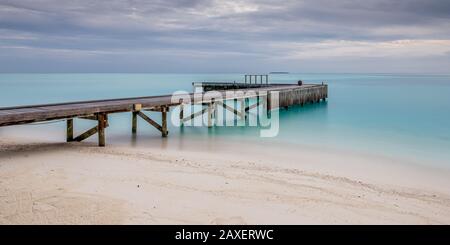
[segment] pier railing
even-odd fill
[[[247,74],[245,75],[244,76],[244,83],[248,84],[246,83],[253,84],[251,83],[258,84],[269,84],[269,75],[266,74],[262,75],[255,75]]]

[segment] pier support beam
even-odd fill
[[[193,119],[198,116],[203,115],[207,110],[207,108],[202,108],[202,110],[196,112],[187,117],[184,118],[180,121],[183,123]]]
[[[67,140],[65,141],[70,142],[74,140],[73,137],[73,118],[69,118],[71,119],[67,119],[66,124],[67,122],[67,132],[66,137],[67,135]]]
[[[136,134],[137,130],[137,112],[132,112],[132,133],[135,134]]]
[[[213,115],[214,107],[214,101],[212,101],[212,102],[208,104],[207,110],[208,110],[207,121],[207,125],[210,129],[212,126]]]
[[[68,142],[75,141],[80,142],[88,138],[97,133],[98,133],[98,145],[102,147],[105,146],[105,128],[108,128],[107,114],[103,113],[99,113],[92,116],[85,117],[81,117],[81,118],[90,120],[94,120],[94,117],[97,122],[97,126],[94,127],[86,131],[78,136],[74,138],[73,135],[74,123],[73,119],[68,119],[67,122],[67,140]]]
[[[97,133],[98,131],[98,126],[96,126],[90,129],[78,136],[73,139],[75,141],[80,142],[84,140]]]
[[[162,122],[160,126],[157,122],[156,122],[141,111],[137,111],[134,113],[140,117],[160,131],[162,135],[162,137],[167,137],[168,133],[167,126],[167,117],[168,107],[160,107],[162,108],[152,109],[152,111],[158,111],[162,113]]]
[[[107,115],[102,113],[100,114],[98,114],[98,143],[100,147],[104,147],[105,145],[105,129],[107,125]]]
[[[240,119],[245,121],[245,114],[246,100],[247,99],[243,98],[241,99],[240,100]]]
[[[169,108],[167,107],[163,107],[161,112],[162,114],[162,137],[167,137],[168,133],[167,124],[167,113]]]
[[[238,115],[239,111],[238,108],[237,104],[238,106],[238,101],[237,99],[233,99],[233,110],[236,112],[234,118],[233,116],[234,121],[233,119],[233,125],[236,126],[238,125]]]
[[[221,101],[217,101],[216,104],[223,107],[225,109],[233,113],[237,116],[241,117],[241,118],[245,116],[245,113],[240,112],[242,111],[237,110],[237,108],[234,108]],[[245,107],[243,110],[245,111]]]
[[[248,105],[245,109],[246,112],[248,112],[253,109],[258,107],[261,103],[259,97],[258,95],[256,103],[252,105],[249,105],[248,103]]]
[[[132,118],[132,134],[136,134],[137,130],[137,118],[138,112],[142,109],[142,105],[140,104],[135,104],[133,105]]]
[[[183,122],[184,116],[184,106],[183,101],[184,100],[180,99],[180,106],[179,104],[180,108],[179,118],[180,120],[180,126],[184,126],[184,120]]]

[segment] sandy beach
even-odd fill
[[[0,140],[0,224],[450,224],[450,171],[423,167],[403,160],[338,151],[309,148],[266,150],[262,145],[236,144],[222,145],[212,149],[205,149],[201,146],[182,151],[157,147],[130,147],[111,145],[101,149],[92,143],[25,142],[8,138]]]
[[[64,241],[129,243],[134,240],[178,242],[255,241],[267,242],[348,241],[422,241],[433,244],[450,244],[450,232],[444,230],[450,220],[450,1],[436,0],[344,0],[259,1],[255,0],[172,1],[156,0],[110,1],[0,0],[0,234],[2,242],[25,240],[29,243]],[[74,228],[70,225],[94,225],[94,230]],[[134,225],[147,225],[151,227],[134,229]],[[103,229],[100,225],[112,225],[113,229]]]

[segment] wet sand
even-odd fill
[[[448,170],[427,168],[397,159],[304,147],[280,149],[273,146],[269,152],[265,146],[234,143],[208,148],[198,145],[182,151],[157,147],[131,147],[112,145],[100,149],[92,143],[25,142],[13,139],[1,139],[0,144],[0,224],[450,224],[450,174]]]

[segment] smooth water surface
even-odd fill
[[[267,142],[306,145],[317,147],[342,149],[366,153],[408,158],[416,160],[424,164],[436,164],[450,168],[450,76],[436,75],[344,74],[278,74],[269,76],[272,83],[295,83],[299,78],[308,83],[318,83],[325,81],[329,86],[329,97],[327,102],[299,107],[294,107],[280,111],[280,132],[278,136],[270,139],[259,137],[259,128],[251,127],[217,127],[213,129],[189,127],[179,128],[169,124],[170,137],[194,137],[203,140],[247,139]],[[0,74],[0,107],[71,101],[168,94],[178,90],[192,91],[192,82],[211,81],[242,81],[243,74]],[[128,112],[111,116],[107,136],[112,139],[107,142],[112,143],[117,140],[130,141],[130,116]],[[159,132],[141,124],[139,135],[150,141],[158,140]],[[63,123],[34,126],[59,133],[63,136]],[[0,128],[0,135],[15,130],[25,130],[26,126]],[[76,125],[85,125],[86,121]],[[159,115],[153,115],[157,120]]]

